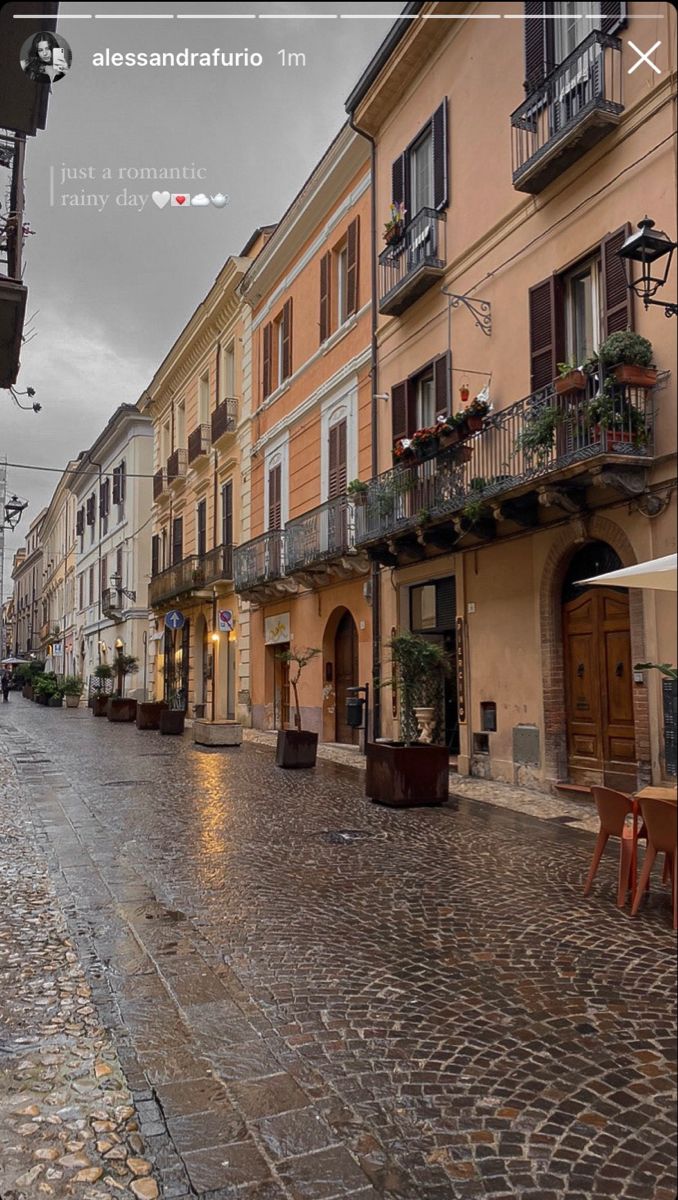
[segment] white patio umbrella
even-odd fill
[[[28,660],[21,658],[13,656],[3,658],[0,662],[0,666],[18,665],[27,663]]]
[[[655,559],[621,568],[598,576],[579,581],[579,584],[589,584],[605,586],[621,586],[645,588],[666,591],[678,592],[678,557],[675,553]]]

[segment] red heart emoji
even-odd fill
[[[177,204],[182,205],[185,203],[186,197],[182,195],[177,195],[176,200]]]

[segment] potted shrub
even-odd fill
[[[366,747],[366,795],[376,802],[395,807],[439,804],[447,800],[449,785],[449,758],[446,746],[432,744],[429,739],[432,724],[430,710],[439,691],[441,674],[450,670],[450,658],[440,646],[419,635],[403,632],[390,641],[395,677],[390,683],[397,682],[400,702],[402,740],[371,742]]]
[[[556,430],[562,416],[561,411],[556,407],[542,403],[535,403],[527,415],[524,427],[517,437],[515,445],[517,450],[522,451],[527,459],[535,461],[538,466],[544,466],[553,450]]]
[[[484,420],[490,410],[490,406],[487,401],[477,397],[468,405],[463,414],[467,429],[471,432],[476,432],[482,429]]]
[[[80,678],[76,676],[67,676],[64,681],[63,686],[63,692],[65,696],[66,704],[66,708],[78,708],[84,688],[84,684]]]
[[[617,383],[623,383],[648,389],[656,385],[657,371],[652,365],[653,351],[651,343],[643,337],[630,331],[619,332],[610,335],[600,347],[598,353],[598,359]]]
[[[95,669],[94,673],[95,677],[98,681],[99,687],[98,691],[92,696],[91,704],[93,716],[98,717],[106,716],[107,712],[107,706],[109,697],[107,693],[107,685],[112,680],[113,674],[112,670],[109,664],[103,663],[99,663]]]
[[[347,494],[349,498],[355,505],[362,506],[366,504],[368,493],[368,484],[360,479],[355,479],[350,481],[347,487]]]
[[[64,693],[59,685],[55,684],[53,691],[48,695],[47,702],[47,706],[52,707],[63,707],[63,697]]]
[[[437,453],[439,449],[439,438],[438,427],[424,428],[416,431],[413,435],[410,443],[415,457],[419,461],[423,461],[431,457]]]
[[[450,416],[444,417],[440,417],[437,429],[439,438],[440,448],[444,449],[454,445],[460,440],[460,427],[461,423],[458,417]]]
[[[137,703],[136,699],[129,699],[124,696],[124,687],[127,676],[135,672],[138,667],[138,657],[124,654],[120,648],[116,655],[114,666],[114,672],[117,677],[116,684],[116,692],[109,698],[106,714],[110,722],[130,722],[135,720]]]
[[[391,203],[389,220],[385,223],[384,232],[384,241],[389,246],[397,246],[401,241],[404,235],[405,229],[405,224],[406,210],[402,202]]]
[[[584,418],[586,427],[593,430],[596,440],[605,441],[607,446],[618,444],[633,444],[641,446],[647,442],[647,433],[644,416],[630,401],[625,393],[614,385],[610,379],[606,379],[603,389],[586,407]]]
[[[286,663],[294,670],[290,672],[289,681],[293,691],[295,710],[295,730],[278,729],[276,755],[276,765],[285,768],[310,768],[316,765],[318,734],[302,729],[301,713],[298,692],[299,681],[305,668],[321,651],[317,648],[305,648],[307,649],[280,651],[277,656],[280,661]]]
[[[559,376],[554,382],[554,386],[556,394],[565,396],[574,393],[585,390],[587,381],[586,374],[581,366],[576,366],[570,363],[558,363]]]
[[[44,663],[35,660],[26,664],[22,670],[25,681],[22,690],[22,695],[29,700],[34,700],[34,694],[35,682],[44,673]]]
[[[52,672],[43,674],[36,679],[34,687],[34,696],[36,703],[43,706],[47,706],[51,696],[55,695],[57,688],[56,676]]]

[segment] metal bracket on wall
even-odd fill
[[[448,293],[442,290],[448,298],[451,308],[457,308],[464,305],[471,314],[477,326],[485,336],[490,337],[492,333],[492,325],[491,306],[490,302],[472,298],[468,296]]]

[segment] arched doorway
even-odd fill
[[[576,586],[579,581],[623,566],[617,553],[606,542],[594,541],[580,548],[570,561],[562,587],[562,606],[568,777],[573,782],[587,785],[602,784],[625,791],[633,791],[637,783],[637,760],[633,696],[633,663],[628,589]]]
[[[349,726],[346,721],[346,703],[349,696],[349,688],[357,686],[359,682],[358,637],[356,626],[351,614],[347,609],[339,620],[335,635],[334,646],[335,702],[336,713],[335,718],[335,740],[340,743],[349,744],[359,744],[359,730]]]

